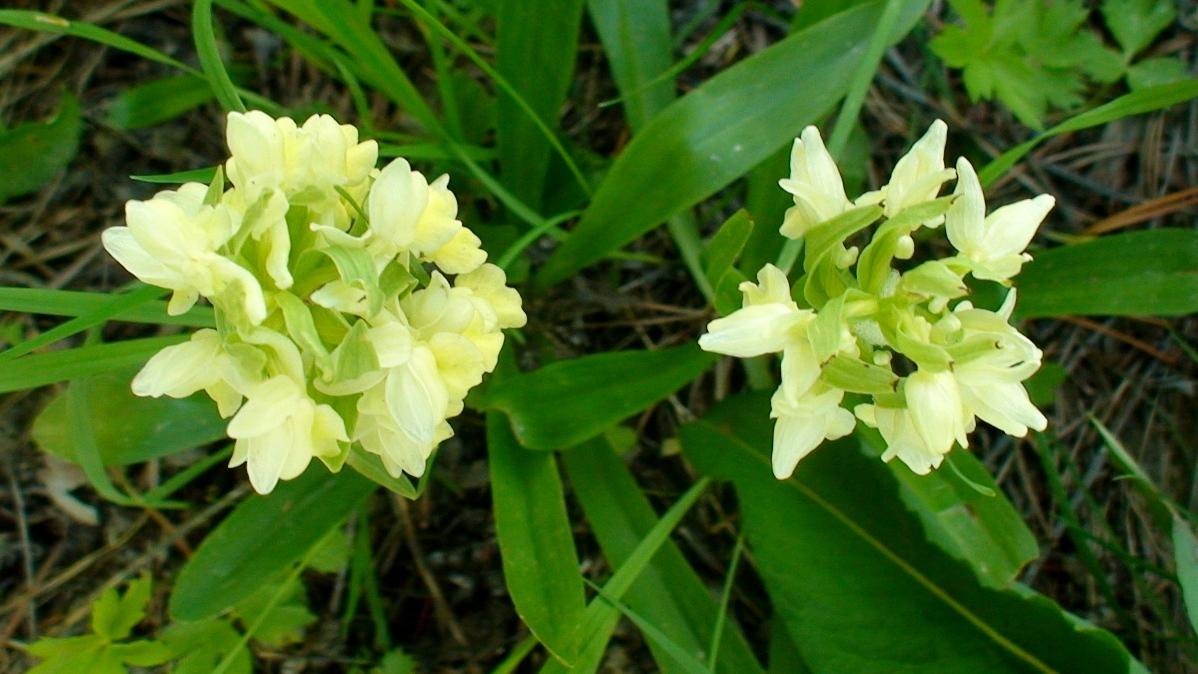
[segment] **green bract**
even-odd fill
[[[980,183],[968,161],[960,158],[955,171],[943,165],[946,126],[938,120],[897,164],[886,187],[849,202],[838,171],[815,128],[809,126],[793,146],[790,177],[779,184],[795,198],[780,230],[785,237],[805,239],[804,276],[794,289],[783,271],[767,263],[754,282],[742,282],[743,308],[712,322],[699,344],[708,351],[744,358],[781,352],[782,383],[771,401],[775,420],[773,466],[777,478],[789,478],[799,460],[824,442],[850,434],[857,419],[879,430],[888,445],[882,459],[899,458],[920,475],[938,467],[956,442],[966,448],[977,417],[1016,437],[1046,427],[1046,419],[1029,400],[1022,383],[1040,367],[1041,351],[1008,323],[1016,300],[1012,289],[999,312],[986,311],[959,299],[968,293],[965,275],[1007,284],[1030,257],[1023,251],[1055,200],[1047,194],[1004,207],[987,216]],[[959,256],[930,261],[900,273],[894,261],[913,257],[915,230],[943,225]],[[844,245],[847,239],[881,220],[865,250]],[[872,403],[856,405],[852,413],[842,406],[846,392],[872,396]],[[942,184],[957,177],[954,195],[937,198]],[[793,298],[801,296],[811,308],[801,308]]]

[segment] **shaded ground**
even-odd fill
[[[1106,319],[1037,320],[1023,327],[1068,374],[1049,415],[1057,443],[1036,444],[980,432],[976,448],[1040,540],[1042,555],[1022,575],[1025,582],[1082,616],[1118,633],[1154,672],[1194,672],[1191,635],[1176,586],[1161,569],[1173,568],[1167,533],[1156,529],[1086,418],[1092,414],[1119,436],[1159,485],[1185,506],[1198,507],[1194,373],[1189,344],[1198,343],[1198,327],[1192,319]],[[124,201],[153,195],[155,186],[129,181],[127,175],[163,173],[213,165],[224,157],[221,116],[213,103],[151,130],[127,132],[105,123],[108,101],[131,84],[174,73],[161,66],[77,40],[0,30],[0,120],[10,126],[51,116],[64,88],[83,101],[86,123],[80,154],[65,173],[40,192],[0,207],[0,285],[109,290],[129,280],[101,249],[98,232],[121,222]],[[44,464],[27,431],[49,390],[0,397],[0,672],[22,672],[29,666],[19,644],[80,631],[92,600],[102,588],[147,571],[168,580],[207,531],[245,491],[241,473],[215,469],[181,495],[197,504],[185,512],[145,512],[109,506],[81,488],[80,497],[100,510],[98,527],[76,521],[49,502],[40,476]],[[481,418],[468,412],[438,458],[437,478],[423,499],[407,505],[377,495],[372,507],[373,537],[386,614],[394,639],[433,671],[482,672],[493,666],[525,635],[505,593],[493,528]],[[1159,218],[1133,223],[1105,220],[1129,207],[1198,184],[1198,109],[1193,104],[1054,139],[1038,150],[1022,169],[989,191],[996,205],[1040,193],[1055,194],[1059,205],[1039,243],[1110,229],[1192,225],[1193,208],[1162,208]],[[627,264],[594,268],[530,305],[530,363],[543,350],[559,356],[692,340],[710,317],[681,265]],[[970,105],[957,82],[927,58],[918,33],[890,54],[867,102],[865,121],[873,152],[868,181],[876,187],[913,136],[937,116],[949,122],[953,144],[947,155],[987,156],[1027,138],[1027,130],[994,105]],[[319,103],[352,120],[348,92],[257,28],[226,22],[238,59],[255,65],[253,88],[294,110]],[[338,636],[346,578],[315,575],[308,578],[313,610],[323,617],[304,643],[280,652],[258,651],[263,672],[345,672],[369,651],[370,621],[362,611],[347,642]],[[644,434],[629,460],[651,498],[672,501],[693,479],[683,460],[662,451],[681,414],[701,411],[741,375],[726,369],[702,377],[690,391],[630,422]],[[91,18],[188,62],[194,62],[185,3],[168,2],[18,3],[26,7]],[[596,105],[616,94],[592,31],[588,28],[563,126],[574,140],[608,157],[628,140],[618,108]],[[713,489],[674,537],[713,587],[723,579],[734,541],[726,496]],[[777,39],[784,29],[770,18],[752,11],[679,81],[683,89]],[[770,607],[747,559],[740,574],[732,609],[759,653],[767,640]],[[424,87],[432,76],[420,36],[399,21],[383,22],[389,43]],[[622,625],[607,660],[610,672],[651,671],[651,661],[635,629]],[[743,201],[743,187],[733,186],[697,211],[709,231]],[[577,538],[588,576],[601,577],[606,571],[597,545],[581,523]],[[1157,50],[1193,62],[1194,33],[1178,26]],[[662,230],[645,236],[633,249],[677,260],[667,236]],[[58,321],[10,314],[0,324],[34,335]],[[494,213],[494,205],[481,198],[463,206],[467,221]],[[113,323],[104,334],[109,339],[148,334],[148,328]],[[451,166],[458,194],[484,192]],[[682,3],[674,19],[684,25],[702,3]],[[131,479],[150,483],[160,466],[132,470]],[[151,606],[151,622],[165,618],[161,591]],[[1079,544],[1090,536],[1108,544]]]

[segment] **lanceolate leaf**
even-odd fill
[[[5,159],[0,165],[0,205],[12,197],[38,190],[66,167],[76,154],[82,129],[81,113],[78,100],[72,94],[63,92],[58,113],[49,122],[28,124],[5,131],[0,131],[0,153]]]
[[[1022,318],[1062,315],[1180,315],[1198,311],[1198,232],[1188,229],[1159,229],[1111,235],[1087,242],[1064,246],[1037,253],[1034,260],[1026,266],[1017,279],[1018,294],[1017,313]]]
[[[621,153],[572,235],[542,268],[536,280],[539,288],[551,286],[631,241],[674,214],[701,201],[744,174],[829,110],[849,85],[844,73],[852,71],[865,49],[881,11],[881,3],[872,3],[843,13],[788,38],[720,74],[668,107],[648,123]],[[900,19],[894,40],[900,39],[921,16],[924,4],[915,3]]]
[[[482,403],[485,408],[502,410],[509,414],[514,432],[522,445],[530,449],[556,449],[576,445],[673,393],[697,376],[714,362],[716,356],[700,350],[695,343],[686,346],[654,351],[630,351],[599,354],[554,363],[532,373],[507,377],[493,384]]]
[[[791,480],[777,481],[770,472],[770,425],[762,422],[768,415],[768,396],[751,393],[725,401],[700,421],[684,427],[681,436],[686,453],[703,473],[734,482],[747,537],[777,614],[814,672],[894,673],[951,672],[1073,672],[1089,674],[1127,672],[1132,660],[1115,636],[1074,622],[1047,598],[982,586],[970,568],[929,542],[918,519],[904,507],[889,469],[876,458],[864,456],[852,441],[829,443],[806,458]]]
[[[614,77],[622,95],[622,106],[630,127],[638,131],[661,110],[668,106],[674,99],[674,89],[672,80],[645,86],[671,67],[673,44],[668,6],[664,0],[589,0],[588,7],[591,18],[600,37]]]
[[[498,5],[496,67],[509,84],[517,90],[533,110],[551,129],[555,129],[566,93],[572,79],[583,4],[583,0],[557,0],[549,12],[541,0],[504,0]],[[540,211],[551,151],[550,143],[536,124],[511,96],[500,89],[497,93],[497,141],[503,182],[517,197],[535,211]]]
[[[608,562],[617,567],[623,565],[637,545],[658,522],[657,515],[625,465],[603,438],[598,438],[562,454],[575,491]],[[667,540],[640,577],[628,591],[625,601],[633,610],[664,633],[670,640],[692,653],[706,653],[712,642],[719,607],[716,600],[675,544]],[[763,671],[735,624],[727,623],[722,635],[717,672],[729,674],[751,674]],[[648,641],[657,664],[665,674],[684,671],[655,641]]]
[[[585,598],[577,554],[554,453],[529,451],[519,446],[504,415],[499,412],[488,412],[487,417],[487,440],[496,531],[501,551],[506,585],[519,614],[529,628],[554,657],[572,666],[576,658],[578,630],[585,610]]]
[[[170,615],[176,621],[195,621],[217,615],[252,594],[302,557],[333,528],[345,520],[376,488],[376,484],[351,469],[332,475],[319,465],[313,465],[298,479],[280,483],[269,496],[252,496],[238,507],[207,537],[179,574],[170,601]]]
[[[93,376],[87,403],[96,442],[104,465],[124,465],[144,461],[200,446],[225,437],[226,420],[220,418],[212,401],[202,392],[185,399],[161,398],[144,398],[133,395],[129,385],[137,369],[124,369]],[[66,395],[55,397],[34,422],[32,432],[39,447],[69,461],[77,462],[75,447],[70,437]]]

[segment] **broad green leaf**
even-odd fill
[[[170,674],[210,674],[221,660],[229,653],[237,650],[238,654],[228,670],[228,674],[251,674],[252,664],[249,649],[240,646],[241,634],[234,628],[229,619],[221,617],[194,622],[173,622],[162,633],[162,639],[177,660]]]
[[[1029,152],[1042,142],[1052,136],[1101,125],[1115,120],[1161,109],[1198,97],[1198,80],[1189,79],[1183,81],[1151,87],[1131,92],[1103,105],[1077,115],[1033,138],[1007,151],[989,163],[978,172],[979,179],[984,187],[1004,174]]]
[[[673,215],[715,193],[756,165],[829,110],[848,88],[843,73],[852,70],[862,55],[882,8],[879,2],[845,12],[786,39],[720,73],[667,108],[649,122],[622,151],[572,235],[545,264],[537,277],[537,288],[546,289],[633,240]],[[922,15],[922,5],[903,14],[894,38],[899,40]]]
[[[254,639],[274,647],[280,647],[299,642],[303,639],[303,630],[318,618],[308,608],[307,594],[304,585],[297,579],[289,578],[283,581],[265,584],[252,594],[239,602],[232,608],[232,613],[245,626],[255,625]]]
[[[570,447],[601,433],[607,428],[665,398],[696,377],[714,362],[715,356],[699,349],[696,344],[654,351],[631,351],[597,354],[551,364],[532,373],[510,376],[492,384],[483,401],[483,408],[502,410],[510,415],[512,427],[521,445],[530,449],[553,449]]]
[[[798,648],[793,642],[783,620],[775,614],[774,618],[771,620],[768,652],[769,674],[810,674],[810,671]]]
[[[540,0],[501,0],[496,21],[496,69],[513,89],[520,94],[531,109],[550,129],[556,129],[567,90],[573,80],[583,0],[558,0],[549,12]],[[497,143],[503,184],[534,211],[540,212],[552,147],[539,127],[501,86],[497,91]]]
[[[609,600],[619,601],[640,576],[685,515],[709,484],[709,480],[705,478],[698,481],[669,508],[652,528],[648,531],[625,561],[602,587]],[[593,674],[598,668],[620,614],[616,608],[601,598],[588,604],[580,634],[582,653],[574,668],[570,670],[556,660],[551,660],[540,670],[541,674],[562,674],[567,671],[576,674]]]
[[[173,335],[116,342],[23,356],[6,363],[0,372],[0,393],[37,387],[70,379],[88,376],[143,363],[164,347],[187,340],[189,335]]]
[[[40,314],[68,316],[80,316],[100,311],[113,300],[113,295],[105,293],[4,287],[0,287],[0,310]],[[215,327],[212,308],[208,306],[196,306],[182,315],[172,316],[166,313],[167,303],[163,301],[152,301],[113,316],[110,320],[169,325],[177,325],[197,327]]]
[[[1182,591],[1188,619],[1192,628],[1198,631],[1198,542],[1189,523],[1179,516],[1174,515],[1172,526],[1172,540],[1174,548],[1175,565]]]
[[[623,565],[639,543],[658,522],[657,515],[625,465],[604,439],[598,438],[561,454],[575,492],[606,559],[615,568]],[[719,607],[707,586],[673,542],[667,540],[627,593],[625,601],[637,613],[690,653],[705,653],[711,645]],[[721,637],[718,673],[750,674],[763,671],[736,625],[728,623]],[[684,670],[655,642],[650,640],[649,645],[662,672],[668,674]]]
[[[752,276],[767,263],[772,263],[777,260],[787,239],[781,235],[779,229],[784,219],[785,211],[794,204],[792,196],[778,185],[779,180],[789,176],[790,146],[784,146],[752,169],[746,179],[745,208],[755,223],[754,230],[741,255],[740,269],[748,276]]]
[[[724,401],[701,420],[683,427],[681,436],[685,451],[701,472],[734,482],[745,531],[753,551],[757,569],[791,637],[814,672],[1025,672],[1127,673],[1132,659],[1113,634],[1075,623],[1047,598],[983,586],[970,568],[929,541],[918,518],[904,507],[891,471],[876,458],[863,455],[851,441],[828,443],[804,460],[791,480],[777,481],[770,470],[771,433],[768,423],[768,395],[751,393]]]
[[[71,93],[63,91],[59,109],[53,120],[43,123],[31,123],[0,132],[0,155],[6,159],[0,164],[0,204],[14,197],[36,191],[46,184],[68,165],[77,153],[82,126],[79,102]]]
[[[662,0],[588,0],[588,10],[602,43],[616,83],[621,93],[623,110],[629,125],[634,131],[638,131],[675,99],[672,79],[647,87],[653,80],[670,68],[674,49],[668,5]]]
[[[929,539],[953,556],[968,562],[973,568],[980,582],[991,587],[1002,588],[1011,584],[1023,566],[1039,556],[1038,544],[1019,513],[999,488],[983,464],[969,451],[957,451],[950,456],[953,464],[962,475],[958,475],[950,465],[925,476],[915,475],[899,461],[892,461],[887,464],[900,486],[904,504],[921,518]],[[877,444],[870,453],[876,456],[881,455],[880,438],[875,436],[869,439]],[[969,482],[986,487],[991,493],[982,493]]]
[[[1062,315],[1180,315],[1198,311],[1198,231],[1170,228],[1117,234],[1036,253],[1034,261],[1026,265],[1017,280],[1019,294],[1016,312],[1022,318]]]
[[[195,621],[218,615],[255,592],[301,558],[331,530],[343,522],[376,488],[375,483],[353,471],[330,474],[320,466],[313,466],[297,479],[280,483],[269,496],[252,496],[240,505],[207,537],[184,567],[176,580],[169,607],[171,618],[181,621]]]
[[[499,412],[488,412],[487,417],[487,441],[496,529],[507,587],[518,613],[530,630],[554,657],[571,667],[577,658],[578,632],[586,606],[583,583],[555,455],[551,452],[530,451],[520,447],[506,418]]]
[[[132,87],[120,93],[110,104],[107,117],[108,123],[121,128],[136,129],[151,127],[174,118],[215,98],[206,79],[192,75],[183,75],[155,80]]]

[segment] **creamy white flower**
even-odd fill
[[[152,357],[132,381],[132,390],[135,395],[156,398],[164,395],[174,398],[185,398],[202,389],[217,403],[219,413],[226,418],[236,412],[246,391],[260,381],[265,358],[260,351],[247,345],[226,346],[215,330],[203,329],[193,334],[190,341],[164,348]]]
[[[780,232],[793,240],[802,237],[811,227],[841,214],[852,206],[845,193],[842,179],[836,164],[824,145],[818,129],[809,125],[794,142],[790,159],[790,177],[779,182],[780,186],[794,196],[794,206],[787,210]]]
[[[916,429],[913,421],[907,409],[896,409],[867,404],[861,404],[854,409],[856,416],[868,425],[878,429],[888,446],[880,458],[887,463],[897,457],[916,474],[925,475],[941,465],[945,454],[929,446]]]
[[[246,200],[253,202],[265,190],[283,190],[291,204],[311,205],[318,210],[328,209],[340,199],[334,187],[351,188],[364,182],[377,160],[377,144],[374,140],[358,143],[357,129],[348,125],[340,125],[329,115],[313,115],[299,128],[291,118],[274,119],[259,110],[246,113],[231,112],[228,116],[227,139],[232,155],[225,167],[231,182],[247,193]]]
[[[429,201],[429,188],[420,172],[412,171],[407,161],[400,158],[391,162],[379,173],[371,189],[367,204],[372,236],[368,246],[379,258],[390,259],[400,252],[409,249],[416,237],[418,224]]]
[[[230,468],[246,463],[251,483],[258,494],[270,493],[280,479],[293,479],[304,471],[314,456],[336,456],[341,451],[338,443],[349,441],[342,418],[327,404],[316,405],[303,389],[289,377],[280,375],[271,378],[252,390],[246,403],[228,425],[227,433],[236,440]]]
[[[798,462],[826,440],[833,440],[849,434],[854,429],[854,419],[852,414],[840,406],[845,391],[821,385],[794,399],[786,395],[785,387],[779,389],[772,398],[771,418],[776,419],[773,437],[772,465],[775,476],[779,479],[785,479],[791,476]]]
[[[885,215],[889,218],[897,216],[904,209],[936,198],[943,183],[955,176],[953,169],[946,169],[943,157],[947,138],[947,127],[943,121],[936,119],[921,139],[914,144],[911,150],[896,163],[888,183],[883,189]]]
[[[473,297],[486,301],[495,313],[498,328],[503,329],[523,327],[527,323],[527,318],[522,308],[522,301],[518,291],[506,285],[506,275],[503,269],[495,265],[487,263],[481,265],[474,271],[456,276],[454,283],[454,287],[469,289]]]
[[[209,206],[201,204],[205,186],[190,183],[175,193],[161,193],[149,201],[131,201],[126,204],[126,227],[112,227],[103,232],[102,241],[109,253],[143,282],[175,291],[168,306],[168,314],[179,315],[190,309],[201,295],[214,299],[232,285],[239,286],[245,312],[252,322],[259,323],[266,317],[265,303],[260,285],[254,275],[218,252],[232,235],[232,219],[226,205]]]
[[[982,188],[973,167],[965,158],[959,158],[957,165],[958,182],[955,191],[958,196],[946,215],[946,233],[975,278],[1006,283],[1013,276],[1019,273],[1023,264],[1033,258],[1024,252],[1042,221],[1055,204],[1055,199],[1047,194],[1001,207],[986,217]]]
[[[790,296],[789,284],[784,273],[773,265],[768,264],[759,271],[757,284],[747,281],[739,285],[744,297],[744,306],[726,317],[714,320],[708,326],[708,332],[699,339],[700,348],[708,351],[741,358],[748,358],[781,351],[795,338],[794,331],[813,319],[813,311],[800,309]]]
[[[951,371],[933,373],[920,369],[906,378],[905,395],[911,420],[917,432],[929,450],[941,454],[948,454],[956,440],[963,447],[968,447],[968,432],[971,428],[972,417],[962,403],[957,381]]]

